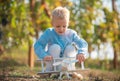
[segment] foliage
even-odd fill
[[[119,13],[115,12],[116,11],[111,11],[106,8],[103,7],[102,4],[103,3],[102,0],[75,0],[77,1],[73,1],[73,6],[68,8],[70,8],[72,14],[71,15],[71,20],[70,24],[71,28],[75,29],[80,35],[82,37],[86,40],[87,40],[88,44],[89,44],[89,48],[91,48],[91,44],[98,44],[98,46],[101,42],[105,42],[109,41],[113,43],[117,42],[119,44],[120,35],[119,30],[120,32],[120,24],[119,24],[120,22]],[[99,19],[100,17],[101,19],[101,20]],[[100,20],[99,21],[99,22],[96,21]]]
[[[79,34],[82,34],[80,35],[88,41],[88,42],[92,42],[92,37],[94,33],[94,28],[93,19],[94,21],[97,17],[98,16],[94,13],[96,12],[97,14],[96,9],[98,9],[99,8],[101,4],[100,0],[95,1],[97,0],[90,1],[92,0],[79,0],[81,1],[77,0],[77,2],[73,4],[75,5],[72,7],[72,11],[71,11],[73,15],[72,14],[71,20],[74,20],[70,22],[74,23],[75,24],[71,24],[72,28],[76,29],[77,30]]]
[[[32,27],[32,23],[30,22],[30,18],[29,13],[27,13],[29,9],[27,9],[27,7],[25,3],[23,2],[25,1],[15,0],[16,1],[12,0],[6,0],[8,1],[1,0],[4,2],[0,3],[1,8],[0,6],[0,12],[3,12],[0,15],[1,24],[3,25],[0,25],[0,29],[2,33],[2,39],[1,38],[0,40],[2,40],[2,43],[6,48],[10,48],[9,47],[11,48],[13,46],[18,46],[26,41],[31,41],[30,35],[33,35],[34,33],[34,29]]]
[[[88,42],[89,46],[89,52],[93,51],[92,50],[92,44],[95,43],[97,44],[100,43],[99,37],[96,35],[95,30],[96,26],[94,25],[97,23],[94,23],[99,16],[100,15],[102,15],[98,12],[101,10],[102,6],[102,1],[100,0],[91,0],[93,1],[89,0],[77,0],[74,2],[73,0],[73,4],[74,3],[72,7],[70,7],[71,13],[72,13],[71,16],[71,20],[70,24],[71,28],[75,29],[82,38],[83,38]]]
[[[0,14],[0,23],[1,21],[0,30],[0,40],[2,45],[6,47],[4,48],[10,48],[14,46],[18,46],[26,42],[32,44],[33,40],[33,37],[37,37],[36,36],[40,30],[44,31],[46,28],[51,27],[50,14],[53,8],[55,8],[57,6],[64,6],[68,4],[68,6],[72,4],[68,2],[70,1],[65,0],[63,1],[59,0],[59,1],[54,0],[52,1],[48,0],[44,1],[46,0],[35,1],[35,5],[34,6],[33,11],[31,11],[30,2],[31,0],[28,2],[30,3],[25,3],[25,0],[19,1],[21,0],[6,0],[8,1],[1,0],[0,7],[0,12],[3,12],[1,13]]]
[[[110,31],[107,33],[107,36],[109,39],[110,37],[112,42],[120,39],[120,35],[119,30],[120,32],[119,26],[118,22],[119,24],[120,22],[118,19],[119,19],[118,16],[119,14],[115,12],[116,11],[111,12],[107,9],[105,7],[104,11],[106,16],[106,24],[105,22],[106,26],[106,30]],[[112,16],[113,15],[115,16]]]

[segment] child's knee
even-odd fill
[[[55,44],[54,44],[50,46],[48,50],[49,54],[55,57],[59,57],[59,56],[61,49],[59,45]]]
[[[64,53],[66,57],[76,57],[77,51],[75,47],[71,45],[68,45],[65,50]]]

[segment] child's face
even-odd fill
[[[68,27],[68,25],[69,21],[65,19],[56,19],[52,21],[52,24],[57,34],[62,35],[63,35]]]

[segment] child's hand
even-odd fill
[[[77,59],[79,63],[83,62],[85,59],[84,54],[77,54]]]
[[[49,55],[49,56],[44,57],[45,62],[46,61],[50,61],[53,60],[53,57]]]

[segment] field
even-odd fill
[[[0,81],[60,81],[52,77],[50,78],[47,76],[43,76],[45,77],[38,75],[37,76],[37,72],[41,71],[40,70],[40,62],[39,64],[36,60],[35,63],[35,67],[34,68],[30,68],[27,63],[28,61],[28,54],[25,46],[23,46],[18,49],[14,48],[14,49],[11,50],[13,51],[6,51],[4,54],[0,55]],[[120,81],[120,70],[118,69],[114,70],[111,66],[104,66],[106,63],[106,61],[100,62],[97,60],[95,60],[87,59],[85,63],[86,68],[90,68],[89,69],[88,71],[77,72],[80,73],[84,76],[84,79],[82,81]],[[71,81],[79,81],[81,80],[76,79],[72,78],[74,79],[68,80]],[[68,81],[65,77],[62,81]],[[77,63],[77,67],[79,68],[80,67]],[[35,58],[36,59],[36,55]]]

